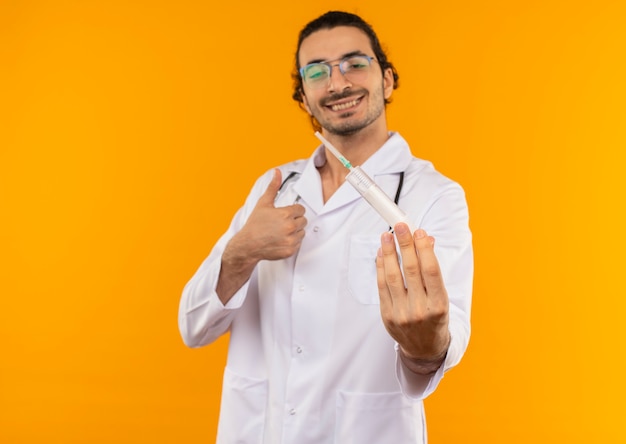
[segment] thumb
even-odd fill
[[[278,169],[274,169],[274,174],[272,179],[266,190],[260,198],[257,205],[272,206],[274,205],[274,201],[281,185],[282,177],[281,171]]]

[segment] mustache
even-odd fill
[[[361,96],[366,94],[366,90],[350,90],[340,93],[335,93],[325,98],[320,101],[321,105],[326,106],[330,103],[344,99],[357,96]]]

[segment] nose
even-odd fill
[[[351,83],[345,76],[341,71],[339,64],[331,65],[331,70],[329,78],[328,88],[328,92],[342,91],[351,87],[352,85]],[[337,72],[335,74],[335,68],[337,68]]]

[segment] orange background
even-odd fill
[[[401,131],[417,156],[432,160],[440,171],[460,182],[467,191],[475,242],[476,266],[472,339],[465,359],[426,402],[431,443],[550,443],[625,442],[624,300],[626,97],[626,4],[622,1],[423,1],[407,2],[319,1],[210,2],[204,1],[0,1],[0,443],[155,443],[214,442],[226,339],[197,351],[184,348],[176,328],[179,293],[237,210],[256,177],[277,164],[308,156],[317,143],[305,115],[290,98],[290,78],[297,33],[306,22],[331,8],[358,12],[374,26],[399,71],[401,85],[388,109],[390,128]]]

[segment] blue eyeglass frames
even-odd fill
[[[302,67],[299,71],[304,83],[311,88],[319,88],[327,85],[332,74],[333,67],[338,66],[342,75],[351,80],[357,80],[366,74],[369,70],[372,61],[377,61],[374,57],[363,55],[353,55],[326,62],[318,62],[309,64]],[[332,63],[338,61],[340,63]]]

